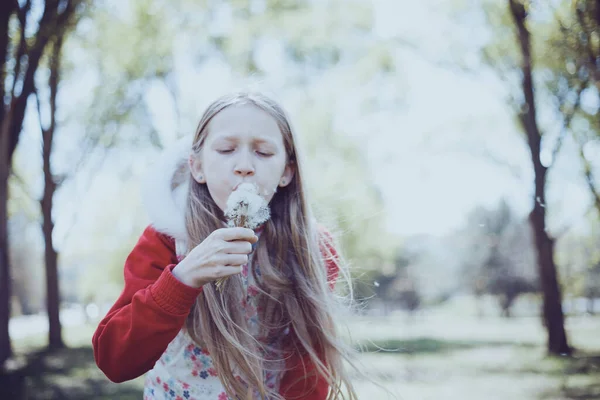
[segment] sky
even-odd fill
[[[494,74],[485,69],[474,72],[455,70],[439,63],[450,56],[447,36],[466,45],[463,62],[468,65],[476,65],[477,57],[471,49],[486,38],[472,35],[472,27],[456,23],[443,9],[451,0],[420,2],[401,0],[375,0],[376,34],[388,39],[401,36],[416,46],[398,47],[395,57],[399,65],[403,90],[401,107],[364,116],[340,106],[335,119],[339,127],[365,151],[372,178],[384,198],[387,229],[392,233],[406,236],[422,234],[445,235],[461,227],[468,212],[478,205],[493,206],[503,197],[524,216],[532,205],[532,174],[527,146],[513,122],[512,115],[505,101],[506,89]],[[181,131],[191,132],[204,107],[219,94],[242,83],[221,60],[212,60],[197,68],[186,46],[190,43],[180,42],[176,55],[177,82],[181,90],[181,113],[190,116],[179,123],[166,89],[160,85],[152,86],[147,98],[154,122],[164,143],[175,141]],[[104,165],[91,184],[83,177],[68,185],[57,197],[56,215],[70,215],[57,223],[57,237],[61,238],[74,222],[79,232],[86,232],[85,226],[95,224],[103,216],[102,205],[122,195],[122,181],[116,176],[115,159]],[[589,200],[572,146],[567,142],[557,167],[560,173],[552,174],[548,200],[558,212],[550,218],[551,229],[580,217]],[[30,106],[16,159],[21,171],[32,171],[27,165],[41,168],[38,121]],[[287,78],[280,41],[266,40],[259,51],[258,64],[270,70],[270,76],[260,84],[273,88],[281,87]],[[84,76],[70,88],[77,94],[67,107],[75,107],[97,82],[90,76]],[[134,162],[133,173],[142,173],[152,159],[140,152],[123,162]],[[33,195],[41,194],[41,176],[27,177],[35,182]],[[77,150],[72,148],[56,162],[67,164]],[[75,215],[71,209],[78,203],[82,209]],[[382,87],[376,87],[384,96],[387,90]],[[340,99],[348,95],[340,90]]]

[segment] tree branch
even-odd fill
[[[589,71],[595,81],[599,81],[600,75],[597,66],[597,62],[598,58],[592,47],[591,33],[588,30],[583,10],[579,7],[575,7],[577,19],[581,28],[582,34],[585,35],[583,42],[585,42],[585,49],[587,52],[588,61],[589,65]]]
[[[46,130],[43,123],[42,118],[41,104],[38,93],[37,88],[34,87],[33,93],[34,97],[35,95],[38,114],[38,118],[39,124],[42,134],[42,136],[44,136]]]
[[[62,35],[70,26],[69,19],[73,16],[76,6],[81,3],[81,0],[71,0],[67,2],[62,13],[58,14],[59,0],[46,0],[45,8],[39,23],[39,29],[35,36],[35,40],[27,55],[28,60],[28,64],[23,81],[21,94],[13,101],[12,115],[9,132],[9,140],[8,157],[11,158],[17,145],[25,113],[28,97],[33,92],[34,86],[34,77],[45,48],[49,41],[54,37]]]
[[[565,136],[569,129],[572,120],[574,116],[579,109],[581,100],[581,95],[583,91],[586,88],[588,80],[582,82],[580,87],[577,89],[577,93],[576,97],[575,102],[569,112],[562,110],[566,102],[567,95],[561,105],[560,99],[558,108],[563,117],[561,128],[557,141],[552,152],[552,161],[550,167],[554,164],[563,142]]]
[[[588,159],[586,158],[583,150],[584,146],[583,144],[579,143],[579,154],[581,159],[583,163],[586,180],[588,186],[592,194],[595,206],[600,214],[600,193],[596,185],[592,171],[592,166]]]
[[[22,62],[23,55],[27,53],[26,29],[27,23],[27,17],[31,7],[31,0],[27,0],[23,7],[18,7],[17,13],[20,24],[20,36],[19,43],[15,50],[15,67],[13,77],[13,83],[11,91],[11,98],[15,98],[15,90],[20,77]]]

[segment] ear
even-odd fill
[[[206,183],[206,178],[203,173],[202,164],[198,156],[190,155],[188,160],[189,168],[193,178],[197,183],[202,184]]]
[[[280,187],[284,187],[288,186],[291,182],[295,174],[295,168],[293,164],[292,163],[288,163],[285,168],[280,180],[279,185]]]

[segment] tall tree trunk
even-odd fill
[[[8,251],[9,247],[8,240],[8,216],[7,212],[8,190],[8,180],[10,168],[8,138],[10,122],[7,117],[8,113],[4,101],[6,90],[5,86],[7,53],[9,40],[9,20],[14,11],[16,2],[3,0],[0,4],[0,372],[3,368],[6,360],[12,355],[12,351],[9,333],[10,307],[10,287],[11,281]]]
[[[54,226],[52,218],[53,198],[56,189],[56,185],[51,170],[51,157],[53,140],[56,126],[56,101],[59,78],[60,56],[63,38],[60,33],[54,42],[50,62],[50,75],[49,79],[50,97],[50,125],[47,130],[43,128],[40,114],[40,126],[43,136],[43,156],[44,190],[41,206],[43,217],[43,224],[42,228],[45,244],[46,283],[47,293],[47,307],[49,326],[49,337],[48,348],[52,350],[63,348],[64,344],[62,339],[60,317],[60,298],[57,253],[54,248],[52,236]],[[38,113],[42,110],[38,106]]]
[[[7,129],[7,124],[3,124],[0,128],[0,372],[3,368],[5,362],[12,354],[9,332],[10,308],[11,290],[10,292],[11,280],[8,250],[8,217],[7,213],[9,165],[7,156],[8,150],[7,135],[4,134]]]
[[[544,190],[546,174],[545,171],[539,178],[536,172],[536,199],[534,208],[530,215],[530,220],[533,228],[537,253],[537,259],[538,269],[543,296],[543,312],[544,324],[548,333],[548,351],[552,354],[570,354],[571,350],[569,345],[564,327],[564,316],[562,308],[562,297],[560,288],[558,282],[558,276],[554,259],[554,240],[550,238],[546,231],[545,214],[545,201]]]
[[[532,75],[532,62],[530,40],[530,33],[526,26],[527,12],[522,0],[509,0],[509,7],[517,29],[517,37],[521,51],[522,61],[521,69],[522,75],[522,89],[525,102],[521,108],[520,116],[520,122],[526,133],[534,170],[535,190],[534,196],[533,209],[530,215],[530,220],[534,234],[537,253],[537,260],[538,270],[543,297],[543,320],[548,334],[547,349],[550,354],[570,354],[571,352],[564,327],[561,292],[558,283],[557,271],[554,259],[554,240],[547,235],[545,215],[546,208],[545,189],[547,169],[541,162],[540,158],[541,142],[541,133],[537,124],[536,115],[536,108]]]

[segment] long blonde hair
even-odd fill
[[[310,357],[317,374],[325,379],[331,388],[328,399],[357,399],[356,394],[344,367],[344,362],[350,350],[339,337],[334,319],[337,297],[328,285],[325,262],[332,256],[332,241],[330,236],[322,234],[312,218],[304,187],[303,176],[292,129],[285,112],[276,102],[261,94],[243,92],[220,97],[206,109],[197,127],[192,146],[193,156],[199,156],[212,118],[227,107],[244,104],[250,104],[270,114],[277,122],[283,137],[288,162],[295,165],[295,177],[289,185],[277,191],[270,203],[272,217],[265,225],[253,257],[260,267],[260,279],[256,279],[260,294],[259,320],[265,332],[290,332],[285,344],[286,358],[293,352]],[[274,389],[266,387],[263,376],[266,361],[261,354],[261,343],[250,334],[240,306],[242,285],[239,275],[228,279],[221,293],[211,284],[206,284],[197,299],[186,322],[186,330],[194,341],[208,350],[212,357],[214,366],[229,396],[233,398],[253,397],[252,390],[257,390],[263,398],[283,399]],[[187,249],[193,249],[213,231],[223,226],[223,214],[211,197],[206,185],[196,183],[190,176],[188,200],[185,219],[188,236]],[[233,366],[237,366],[248,384],[248,388],[234,376]]]

